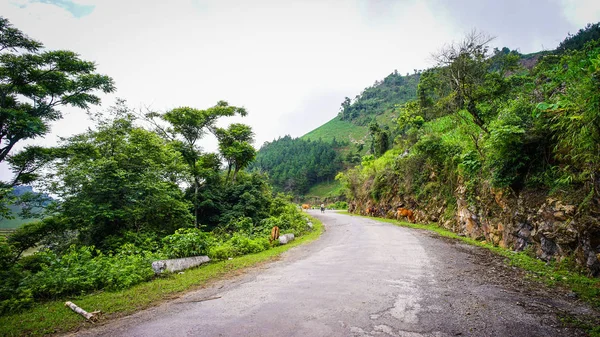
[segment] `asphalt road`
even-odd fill
[[[79,332],[79,336],[309,336],[567,336],[582,335],[581,331],[561,326],[558,316],[566,314],[594,314],[590,309],[560,293],[549,293],[535,285],[521,280],[521,272],[506,266],[497,258],[478,248],[434,237],[429,232],[403,228],[373,220],[328,212],[322,216],[318,210],[311,212],[325,223],[326,231],[318,241],[289,250],[281,260],[251,271],[233,280],[226,280],[159,306],[109,323],[103,326]]]

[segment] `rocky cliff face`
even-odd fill
[[[551,197],[539,192],[523,192],[517,196],[500,190],[491,190],[485,195],[476,197],[476,201],[468,202],[467,193],[465,186],[459,186],[456,190],[456,205],[447,205],[434,199],[421,209],[415,209],[417,222],[427,223],[436,222],[441,226],[458,234],[467,236],[477,240],[484,240],[497,246],[519,251],[530,249],[539,258],[545,261],[560,260],[567,256],[573,257],[578,264],[588,269],[591,275],[600,277],[600,220],[596,217],[578,214],[576,206],[559,199]],[[395,213],[388,211],[399,205],[410,205],[410,201],[396,199],[385,204],[376,204],[371,201],[354,204],[355,212],[365,213],[366,208],[375,207],[378,211],[376,215],[393,217]]]

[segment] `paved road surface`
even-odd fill
[[[519,271],[506,267],[483,250],[434,237],[428,232],[403,228],[373,220],[328,212],[323,215],[313,211],[325,223],[326,231],[318,241],[290,250],[281,260],[233,280],[223,281],[210,288],[194,292],[168,303],[90,330],[82,331],[77,335],[126,336],[443,336],[565,336],[580,335],[579,331],[560,327],[555,312],[586,312],[590,310],[572,303],[566,297],[557,295],[550,298],[542,291],[536,291],[527,283],[519,284]],[[213,297],[221,298],[205,301],[197,301]]]

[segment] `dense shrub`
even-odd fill
[[[348,203],[345,201],[338,201],[334,203],[329,205],[329,208],[332,208],[338,210],[346,210],[348,207]]]
[[[230,239],[218,245],[214,246],[210,249],[209,256],[214,259],[224,259],[247,254],[259,253],[270,248],[269,240],[265,237],[256,238],[252,238],[236,232]]]
[[[157,256],[144,251],[131,254],[126,252],[130,247],[114,255],[105,255],[91,246],[85,246],[78,248],[73,246],[66,254],[59,256],[48,250],[36,253],[43,262],[42,266],[40,271],[25,278],[20,286],[30,290],[34,298],[54,298],[62,295],[87,293],[101,289],[114,290],[123,289],[147,280],[151,279],[154,274],[150,264]]]
[[[174,234],[164,237],[162,241],[164,245],[163,252],[168,258],[181,258],[185,257],[205,255],[209,252],[210,246],[214,243],[214,239],[211,234],[207,233],[195,228],[183,228],[177,230]]]

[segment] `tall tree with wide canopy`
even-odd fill
[[[246,109],[242,107],[230,106],[226,101],[219,101],[215,106],[202,110],[189,107],[181,107],[173,109],[163,114],[151,113],[147,115],[150,118],[158,117],[170,124],[168,128],[159,128],[160,132],[174,143],[183,156],[189,168],[191,174],[192,180],[191,184],[194,190],[194,206],[195,226],[198,227],[198,213],[199,209],[198,190],[204,179],[205,171],[202,159],[202,150],[198,142],[209,132],[215,134],[217,129],[216,123],[219,118],[237,115],[246,116],[247,114]]]
[[[43,50],[43,44],[30,38],[18,29],[13,27],[6,18],[0,16],[0,162],[9,161],[15,174],[11,181],[0,181],[0,214],[7,215],[6,198],[10,193],[11,187],[23,183],[28,183],[36,179],[35,171],[48,161],[51,154],[43,148],[31,146],[16,155],[11,153],[18,142],[43,136],[49,132],[51,122],[61,119],[63,114],[57,109],[61,106],[71,106],[85,109],[100,103],[100,98],[93,93],[97,91],[108,93],[114,91],[113,80],[108,76],[95,73],[96,66],[93,62],[81,60],[76,53],[64,50],[52,51]]]

